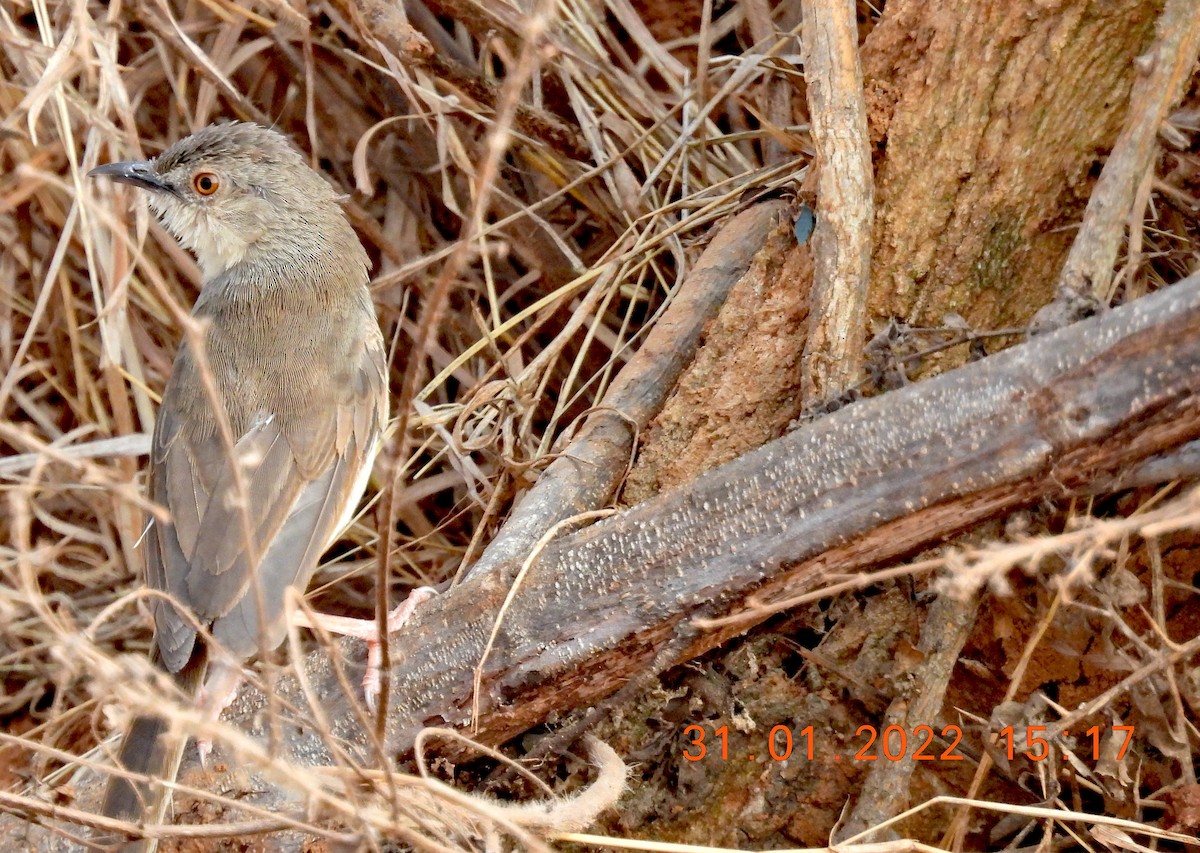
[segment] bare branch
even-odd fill
[[[843,0],[805,0],[803,4],[805,69],[813,139],[817,150],[818,182],[817,225],[813,236],[814,272],[808,335],[803,362],[803,387],[806,400],[812,402],[837,395],[858,380],[861,372],[874,217],[874,187],[854,4]]]

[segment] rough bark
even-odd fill
[[[809,245],[796,246],[790,221],[770,236],[705,333],[704,345],[683,373],[665,407],[642,436],[643,443],[621,496],[628,505],[648,499],[659,491],[686,483],[703,471],[730,460],[780,435],[801,410],[800,368],[808,301],[795,287],[812,279],[812,253]]]
[[[1149,47],[1162,2],[1071,0],[1061,3],[960,0],[934,4],[913,0],[893,0],[863,47],[864,74],[874,139],[884,147],[876,168],[877,207],[870,312],[875,318],[898,317],[919,324],[939,324],[945,312],[956,311],[981,328],[1021,325],[1053,294],[1054,272],[1061,265],[1090,190],[1090,176],[1121,130],[1135,73],[1134,60]]]
[[[804,53],[812,136],[816,150],[818,204],[816,228],[813,235],[814,271],[808,333],[803,361],[804,397],[814,401],[842,394],[860,379],[871,256],[871,225],[874,214],[873,176],[854,5],[843,0],[804,0]]]
[[[1200,277],[1169,290],[923,383],[848,407],[669,492],[548,546],[518,589],[482,678],[483,714],[477,734],[490,743],[504,740],[560,710],[594,703],[645,667],[680,628],[686,637],[677,660],[690,659],[767,617],[763,612],[719,631],[694,633],[687,620],[733,612],[750,591],[775,592],[814,586],[828,570],[847,572],[896,558],[1005,510],[1072,488],[1083,490],[1097,477],[1200,436],[1194,396],[1200,389]],[[462,726],[468,715],[472,672],[510,584],[497,574],[462,587],[421,611],[392,676],[397,702],[389,718],[390,743],[403,752],[420,726],[436,721]]]
[[[1194,0],[1168,0],[1157,25],[1158,38],[1153,49],[1139,58],[1137,65],[1138,76],[1133,89],[1124,128],[1091,195],[1083,222],[1060,276],[1060,285],[1078,293],[1088,293],[1104,303],[1111,299],[1110,284],[1126,224],[1134,213],[1140,218],[1141,211],[1133,211],[1137,190],[1154,167],[1158,132],[1170,110],[1179,102],[1191,78],[1200,42],[1200,9]]]
[[[1091,188],[1091,179],[1126,119],[1136,59],[1153,39],[1161,1],[1102,3],[1074,0],[1058,5],[958,0],[946,5],[892,0],[861,50],[872,141],[876,144],[875,217],[868,319],[901,318],[915,325],[938,325],[947,312],[959,312],[977,329],[996,329],[1022,325],[1055,294],[1055,272],[1064,263]],[[663,487],[683,482],[705,470],[767,440],[778,426],[774,412],[732,419],[722,389],[791,388],[797,369],[788,357],[771,361],[751,357],[771,340],[790,334],[796,346],[805,346],[803,322],[786,329],[768,318],[752,327],[738,317],[745,311],[734,303],[731,320],[717,322],[744,332],[701,356],[709,360],[690,372],[643,442],[631,494],[644,499],[659,478]],[[811,262],[795,263],[798,249],[786,249],[770,294],[777,316],[806,317],[814,275]],[[795,412],[816,401],[795,396]],[[715,364],[712,355],[724,349],[725,364]]]
[[[753,280],[762,275],[747,268],[763,269],[764,244],[779,246],[777,221],[787,206],[778,201],[769,201],[748,207],[720,225],[709,245],[690,271],[670,307],[559,457],[543,471],[536,485],[521,500],[509,520],[469,571],[471,575],[487,574],[503,563],[524,557],[545,532],[570,516],[607,506],[626,471],[639,433],[662,407],[698,347],[706,328],[734,286],[744,289],[743,276]]]

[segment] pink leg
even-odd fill
[[[208,675],[198,694],[197,704],[207,720],[215,722],[234,699],[242,681],[240,670],[236,667],[214,661],[210,666]],[[208,738],[197,738],[196,744],[202,768],[207,766],[207,759],[212,749],[212,740]]]
[[[311,621],[305,614],[299,613],[296,623],[303,627],[316,627],[313,622],[331,633],[358,638],[365,642],[368,650],[366,671],[362,684],[367,705],[371,712],[375,710],[380,688],[382,655],[377,622],[373,620],[357,619],[321,614],[316,614]],[[399,631],[410,618],[418,606],[436,595],[436,590],[427,586],[414,589],[402,604],[398,606],[387,616],[387,632],[389,636]]]

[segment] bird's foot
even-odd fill
[[[377,621],[319,614],[311,620],[305,618],[300,623],[309,627],[315,627],[311,622],[317,622],[324,629],[340,635],[353,637],[363,640],[367,646],[367,660],[362,685],[367,706],[371,712],[375,712],[381,687],[382,651]],[[413,589],[404,602],[391,611],[387,619],[387,632],[389,636],[400,630],[412,616],[418,606],[438,594],[433,587],[424,586]]]
[[[197,696],[197,704],[206,722],[215,723],[226,708],[233,702],[242,681],[240,668],[215,661],[210,667],[208,675]],[[210,737],[197,737],[195,742],[201,766],[207,770],[207,760],[212,750],[213,742]]]
[[[367,664],[362,685],[368,709],[373,713],[376,709],[381,687],[382,655],[382,645],[377,631],[372,631],[371,635],[363,638],[367,646]],[[404,602],[392,610],[387,619],[387,633],[389,637],[400,630],[412,616],[418,606],[436,595],[436,591],[433,587],[423,586],[412,590]]]

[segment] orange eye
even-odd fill
[[[209,196],[216,192],[220,185],[217,175],[210,172],[200,172],[193,176],[192,182],[193,187],[198,194],[205,196]]]

